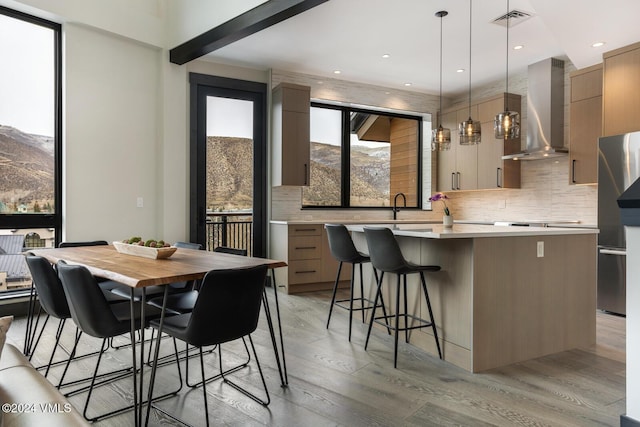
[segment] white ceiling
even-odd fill
[[[445,10],[450,14],[443,19],[443,93],[449,96],[466,92],[469,81],[469,0],[331,0],[310,10],[207,55],[204,59],[262,69],[271,68],[428,93],[439,93],[439,79],[440,19],[435,16],[436,11]],[[512,26],[509,32],[509,46],[524,45],[522,50],[509,49],[509,73],[517,73],[526,70],[527,65],[552,56],[570,60],[579,69],[601,62],[603,52],[640,41],[640,0],[510,0],[510,8],[530,13],[532,18]],[[506,28],[490,22],[507,12],[507,0],[474,0],[472,16],[473,22],[472,85],[477,86],[505,78],[506,70]],[[602,48],[592,48],[591,44],[597,41],[607,42]],[[413,85],[409,89],[404,86],[408,81]],[[382,54],[389,54],[391,58],[383,59]],[[468,70],[463,73],[455,72],[461,68]],[[342,70],[338,77],[333,70]]]

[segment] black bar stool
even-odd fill
[[[394,368],[397,368],[398,331],[405,331],[405,342],[409,342],[408,331],[412,329],[431,327],[433,332],[439,356],[442,360],[442,355],[429,297],[423,272],[435,272],[440,270],[441,266],[431,265],[417,265],[406,260],[403,256],[397,241],[391,230],[387,228],[364,227],[364,231],[373,267],[381,271],[378,283],[375,301],[365,344],[366,351],[373,323],[374,322],[383,324],[389,328],[388,322],[391,317],[395,318],[395,323],[389,327],[395,331],[394,344]],[[419,273],[422,288],[429,312],[430,322],[407,313],[407,274]],[[386,312],[382,317],[375,317],[377,299],[382,296],[381,290],[384,274],[388,272],[397,275],[396,298],[395,315],[386,316]],[[404,312],[400,314],[401,277],[403,278],[404,298]],[[418,323],[417,325],[409,326],[409,318]],[[404,327],[399,326],[401,316],[404,321]]]
[[[345,226],[341,224],[325,224],[330,250],[334,258],[340,262],[338,268],[326,327],[328,330],[334,304],[349,311],[349,342],[351,339],[351,331],[353,311],[361,311],[362,315],[362,321],[365,321],[364,311],[373,308],[373,302],[364,296],[362,264],[370,262],[370,256],[361,253],[356,249],[349,233]],[[336,300],[336,294],[343,262],[352,264],[352,268],[350,284],[350,297],[347,299]],[[354,286],[355,266],[359,264],[360,274],[360,297],[354,299]],[[384,306],[384,301],[381,299],[382,308],[386,317],[386,310]],[[359,302],[360,306],[355,308],[353,306],[354,300]],[[378,283],[378,274],[374,267],[374,275]],[[345,302],[349,302],[348,306],[344,304]]]

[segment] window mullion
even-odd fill
[[[350,171],[350,147],[350,116],[351,112],[347,109],[342,109],[342,135],[341,158],[341,207],[350,207],[351,184]]]

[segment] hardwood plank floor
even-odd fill
[[[363,349],[367,329],[355,312],[351,342],[347,341],[348,312],[335,307],[329,331],[325,328],[330,292],[316,292],[299,295],[279,295],[284,330],[289,379],[289,388],[281,388],[265,322],[262,318],[254,338],[272,398],[271,404],[265,408],[218,380],[207,386],[211,425],[254,426],[533,426],[618,426],[620,415],[625,413],[625,319],[602,313],[597,314],[597,344],[590,348],[576,349],[473,375],[401,341],[399,347],[398,369],[393,369],[393,339],[383,331],[375,329],[367,350]],[[161,401],[158,405],[194,425],[204,425],[203,390],[184,387],[178,396]],[[125,379],[97,389],[90,413],[128,404],[133,399],[131,379]],[[159,369],[157,393],[170,390],[178,385],[176,365],[172,364]],[[127,366],[131,358],[130,349],[110,350],[103,358],[104,370]],[[55,324],[51,322],[32,363],[37,366],[45,363],[54,340]],[[258,370],[253,366],[236,374],[237,382],[261,394]],[[241,342],[223,346],[224,364],[240,363],[245,356]],[[74,362],[68,380],[90,375],[96,359],[92,357]],[[23,348],[25,318],[15,319],[7,340]],[[95,423],[99,426],[129,426],[133,424],[132,411]],[[150,425],[180,425],[154,409]],[[97,349],[100,340],[83,336],[80,353]],[[68,324],[62,340],[64,348],[71,349],[75,327]],[[207,372],[215,373],[217,368],[217,351],[205,358]],[[86,393],[69,398],[77,408],[82,409]],[[63,368],[55,367],[48,376],[56,385]],[[199,366],[195,358],[189,376],[195,381],[199,376]],[[170,339],[164,339],[161,354],[170,354],[172,346]],[[63,359],[60,350],[56,359]]]

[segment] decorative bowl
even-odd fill
[[[142,246],[115,241],[114,240],[113,244],[117,252],[125,254],[154,259],[165,259],[170,257],[178,249],[175,247],[163,247],[159,248]]]

